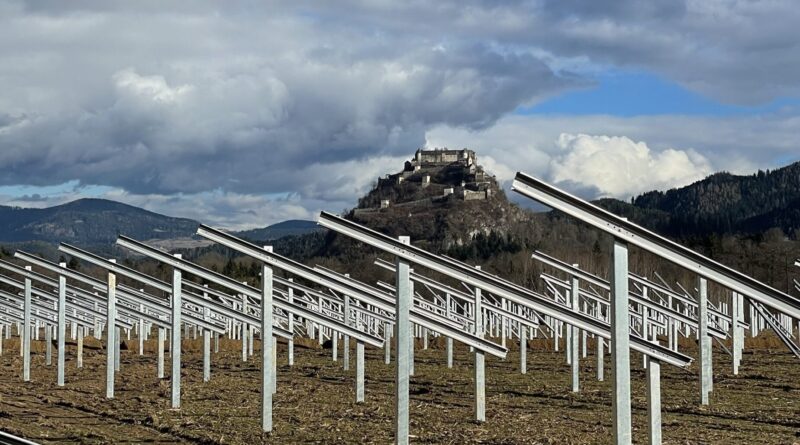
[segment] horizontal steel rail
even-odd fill
[[[196,306],[208,308],[215,314],[224,318],[246,323],[252,325],[257,329],[259,328],[261,319],[238,310],[231,306],[215,301],[211,298],[206,298],[194,293],[184,293],[182,298],[186,301]],[[205,287],[184,279],[183,286],[188,287],[215,297],[223,301],[234,301],[233,297],[218,290]],[[292,339],[294,334],[277,325],[273,324],[273,335],[287,339]],[[273,317],[283,320],[288,320],[288,318],[273,311]]]
[[[453,259],[439,256],[413,246],[404,244],[393,238],[345,219],[323,211],[319,219],[320,225],[402,258],[410,262],[451,277],[465,283],[529,308],[541,314],[548,315],[574,326],[605,338],[610,338],[610,328],[608,324],[554,303],[549,298]],[[631,334],[630,340],[631,348],[663,362],[682,367],[692,362],[690,357]]]
[[[13,306],[5,306],[6,302],[0,300],[0,318],[2,318],[2,321],[9,324],[13,322],[24,323],[24,318],[22,313],[23,309],[15,305]],[[11,310],[19,311],[19,313],[10,313]]]
[[[161,319],[140,311],[136,306],[117,308],[118,312],[125,311],[133,318],[139,318],[163,328],[171,328],[171,316],[168,302],[125,285],[119,284],[117,288],[117,298],[138,304],[143,304],[147,308],[154,311],[159,308],[161,313],[167,315],[167,319]],[[56,264],[18,250],[14,256],[34,265],[38,266],[99,289],[103,293],[107,293],[107,283],[92,277],[70,269],[60,267]],[[225,327],[210,322],[198,317],[192,312],[182,307],[182,314],[186,316],[189,323],[218,333],[225,333]],[[79,287],[68,286],[68,290],[84,298],[102,302],[106,305],[106,298],[102,295],[96,295]],[[43,281],[50,280],[53,284],[56,281],[48,277],[28,271],[30,277]],[[16,272],[22,274],[25,270],[21,269]],[[105,260],[107,264],[115,264]]]
[[[109,271],[110,272],[120,276],[124,276],[157,289],[168,293],[172,293],[172,286],[164,282],[136,270],[120,264],[112,262],[107,259],[65,243],[59,243],[58,250],[88,263],[93,264]]]
[[[0,431],[0,443],[10,445],[39,445],[32,441],[16,436],[10,434],[2,431]]]
[[[589,273],[558,259],[548,255],[540,251],[536,251],[532,254],[532,258],[564,272],[576,276],[579,280],[588,282],[606,291],[610,291],[610,283],[606,280],[593,274]],[[677,293],[668,288],[631,272],[628,275],[629,279],[636,283],[643,285],[658,292],[672,297],[695,308],[697,307],[697,302],[683,295]],[[730,317],[719,311],[709,304],[709,313],[728,322],[731,321]]]
[[[58,282],[51,278],[26,269],[0,259],[0,268],[4,269],[22,276],[34,282],[44,284],[54,289],[58,289]],[[91,294],[79,288],[68,285],[66,291],[72,299],[79,298],[96,297]],[[106,315],[83,306],[77,305],[72,301],[67,300],[66,305],[68,309],[74,309],[89,313],[94,317],[99,317],[104,318]],[[47,301],[57,300],[57,295],[47,291],[31,286],[31,291],[33,295],[49,299]],[[7,284],[20,289],[24,289],[25,285],[21,282],[13,279],[9,277],[0,275],[0,282]],[[62,271],[67,269],[56,266]]]
[[[635,282],[646,286],[650,289],[664,295],[670,296],[693,308],[697,309],[697,302],[683,295],[677,293],[659,284],[629,272],[629,278]],[[709,303],[708,308],[709,315],[722,320],[728,323],[732,322],[731,316],[722,312]],[[749,323],[740,321],[739,324],[745,328],[749,328]]]
[[[333,290],[363,301],[387,312],[394,314],[394,304],[389,304],[384,300],[362,290],[351,282],[338,277],[327,275],[321,272],[272,252],[268,252],[251,243],[242,240],[222,231],[201,224],[197,231],[199,235],[260,260],[265,263]],[[433,319],[421,313],[417,313],[412,307],[410,318],[411,322],[448,336],[458,341],[490,354],[500,357],[505,357],[507,349],[486,340],[454,328],[448,324],[442,324],[440,319]]]
[[[121,235],[115,242],[120,246],[149,257],[196,276],[238,292],[260,300],[261,290],[241,283],[226,276],[202,267],[183,259],[175,257],[138,241]],[[275,298],[273,302],[275,307],[292,313],[334,330],[345,334],[371,345],[379,347],[384,344],[382,339],[364,333],[354,328],[345,325],[340,322],[304,308]]]
[[[458,299],[474,305],[475,297],[427,277],[412,271],[410,275],[412,280],[431,288],[436,289]],[[532,328],[538,328],[540,323],[524,317],[502,308],[493,304],[484,304],[483,307],[489,311],[508,318]],[[379,266],[394,273],[396,267],[391,263],[380,258],[375,260],[374,264]]]
[[[332,270],[324,268],[315,268],[317,270],[330,277],[345,281],[360,289],[365,292],[369,293],[375,297],[380,299],[393,307],[395,299],[395,295],[393,293],[388,293],[353,278]],[[460,329],[461,327],[453,321],[432,312],[418,305],[413,305],[410,310],[412,315],[418,314],[425,315],[428,319],[436,321],[443,326],[448,326],[452,329]],[[419,302],[420,298],[415,298],[414,301]],[[392,292],[395,290],[392,285]]]
[[[335,301],[339,304],[343,304],[343,300],[340,296],[333,297],[317,290],[308,287],[293,281],[289,281],[283,278],[275,277],[274,279],[275,283],[279,284],[288,288],[291,288],[302,293],[331,301]],[[393,322],[393,320],[386,316],[375,311],[356,305],[351,308],[351,309],[359,311],[369,316],[385,322]],[[314,269],[319,269],[322,267],[318,266]]]
[[[674,309],[661,305],[631,291],[629,291],[629,295],[630,301],[648,308],[651,312],[656,312],[667,317],[672,318],[697,330],[699,328],[698,321]],[[548,275],[543,273],[542,275],[547,277],[547,280],[565,289],[571,289],[570,283],[553,276]],[[584,289],[579,289],[579,293],[584,296],[591,298],[606,306],[610,306],[610,301],[595,296],[591,294],[586,293]],[[727,338],[727,333],[719,329],[709,325],[709,332],[715,336],[722,339]],[[655,321],[659,321],[653,316],[647,318]]]
[[[577,278],[581,281],[590,283],[605,290],[610,290],[610,283],[606,280],[563,261],[559,259],[546,254],[540,251],[536,250],[531,254],[531,258],[557,269],[565,272]]]
[[[55,321],[58,316],[58,311],[57,309],[44,304],[42,302],[32,299],[31,302],[32,308],[51,315],[55,318],[51,319],[40,318],[40,320],[46,320],[52,323]],[[0,296],[19,304],[20,306],[16,310],[23,310],[24,301],[24,297],[10,293],[6,291],[0,290]],[[75,317],[70,314],[65,313],[65,317],[67,321],[74,322],[86,327],[90,327],[94,325],[94,320],[90,321]],[[129,329],[133,327],[133,324],[117,319],[115,321],[115,325],[122,328]]]
[[[507,348],[476,335],[470,330],[465,330],[463,325],[427,309],[417,304],[412,304],[410,308],[410,321],[434,332],[448,336],[455,340],[490,354],[504,358],[507,353]],[[349,294],[358,299],[365,295],[389,305],[389,312],[394,313],[395,295],[383,291],[377,288],[332,270],[323,268],[314,268],[326,276],[352,286],[363,293],[359,294]],[[421,301],[418,297],[413,300],[418,303]]]
[[[730,289],[740,293],[795,318],[800,318],[800,300],[765,284],[751,277],[722,264],[597,206],[526,174],[518,172],[513,182],[512,190],[600,229],[623,241],[632,244]]]
[[[107,284],[92,277],[70,269],[63,268],[56,264],[20,251],[16,251],[15,256],[29,263],[60,274],[64,276],[100,289],[105,293]],[[131,318],[141,318],[148,322],[153,323],[161,327],[169,328],[168,320],[163,320],[154,318],[134,307],[124,307],[118,308],[118,312],[127,312]],[[105,295],[97,295],[86,290],[78,287],[68,285],[67,291],[86,300],[90,300],[99,302],[105,305],[107,302]],[[57,282],[53,279],[37,273],[20,268],[14,271],[20,274],[26,273],[29,278],[57,287]],[[118,285],[118,290],[117,297],[121,300],[129,300],[152,307],[150,302],[141,299],[125,290],[123,286]]]
[[[67,294],[67,305],[70,305],[74,309],[79,310],[93,316],[102,317],[105,315],[91,308],[80,305],[74,295]],[[57,299],[57,295],[51,292],[46,291],[33,286],[31,286],[31,292],[33,296],[37,296],[45,298],[49,300]],[[15,280],[4,275],[0,275],[0,282],[16,288],[24,290],[25,286],[23,282]]]

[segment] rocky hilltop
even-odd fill
[[[405,163],[401,171],[378,179],[373,189],[359,199],[357,207],[350,212],[347,218],[392,236],[409,235],[415,244],[426,245],[436,251],[444,251],[470,242],[479,236],[496,236],[505,237],[527,218],[528,213],[511,204],[493,176],[480,165],[476,153],[467,149],[455,150],[443,149],[421,150],[416,151],[413,158]]]

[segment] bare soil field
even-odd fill
[[[393,434],[393,365],[384,365],[383,350],[366,348],[366,403],[356,405],[354,391],[355,365],[346,371],[331,358],[331,352],[308,340],[295,348],[295,366],[286,365],[286,344],[279,344],[278,390],[274,406],[274,432],[269,436],[260,433],[260,382],[258,341],[254,357],[243,363],[239,343],[222,339],[220,352],[212,356],[212,381],[203,384],[200,340],[184,341],[182,409],[169,409],[169,361],[166,379],[158,380],[152,341],[143,357],[135,350],[121,351],[121,369],[116,378],[116,399],[105,400],[105,357],[99,343],[87,339],[83,369],[76,369],[73,345],[68,345],[66,387],[56,387],[56,366],[44,366],[43,342],[35,342],[31,382],[22,383],[17,339],[6,340],[0,362],[0,429],[43,443],[198,443],[202,444],[305,443],[392,443]],[[456,348],[454,369],[446,369],[443,342],[432,341],[428,350],[417,347],[415,371],[411,386],[411,430],[413,443],[557,444],[610,443],[612,429],[609,361],[606,357],[606,382],[596,381],[594,349],[590,345],[588,358],[581,360],[581,393],[570,393],[568,366],[563,352],[556,353],[540,341],[533,340],[528,353],[528,374],[520,375],[518,349],[514,343],[506,360],[487,357],[487,422],[473,422],[472,357],[466,348]],[[755,338],[746,348],[739,376],[732,375],[729,356],[715,348],[714,385],[710,406],[700,406],[696,366],[685,370],[662,365],[663,442],[675,444],[800,444],[800,360],[779,348],[767,349],[774,342]],[[640,355],[632,355],[634,442],[646,443],[645,376]]]

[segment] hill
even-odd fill
[[[49,208],[37,209],[0,206],[0,242],[14,243],[18,242],[41,241],[52,243],[65,242],[83,245],[112,244],[119,233],[123,233],[138,239],[166,239],[191,237],[198,226],[197,222],[189,219],[168,217],[136,207],[113,201],[101,199],[82,199]]]
[[[530,260],[530,251],[537,249],[601,274],[607,272],[610,245],[608,236],[558,212],[535,212],[519,208],[508,201],[492,176],[483,172],[474,153],[468,150],[442,150],[438,154],[433,151],[418,151],[401,171],[378,179],[373,187],[346,217],[391,236],[409,235],[415,245],[474,264],[480,264],[487,270],[534,289],[538,286],[536,267]],[[797,275],[793,263],[800,255],[798,204],[800,200],[800,162],[780,169],[743,176],[719,173],[685,187],[662,192],[648,192],[628,202],[611,199],[596,200],[597,204],[782,290],[794,293],[790,280]],[[313,257],[306,259],[310,263],[318,263],[334,268],[351,268],[356,263],[359,277],[368,283],[385,278],[370,269],[375,253],[329,232],[319,249],[306,249]],[[689,284],[693,278],[682,269],[634,250],[630,263],[643,275],[656,271],[675,280]]]
[[[196,237],[195,232],[200,223],[191,219],[170,217],[118,202],[104,199],[81,199],[61,205],[39,209],[0,206],[0,242],[10,247],[50,253],[55,251],[49,246],[62,242],[93,248],[107,253],[120,233],[168,249],[189,249],[206,246],[211,243]],[[267,241],[289,236],[299,236],[321,230],[313,221],[289,220],[266,227],[233,233],[238,236],[255,241]]]
[[[305,220],[289,220],[278,223],[262,228],[254,229],[243,231],[235,232],[234,235],[253,241],[266,241],[279,239],[288,236],[294,236],[303,235],[323,230],[316,222]]]
[[[680,239],[730,235],[758,235],[776,227],[795,240],[800,234],[800,162],[771,171],[760,171],[752,175],[740,176],[724,172],[715,174],[688,186],[666,191],[652,191],[634,198],[631,203],[608,199],[597,201],[605,208],[668,236]]]
[[[531,212],[510,202],[493,177],[480,166],[477,155],[470,150],[420,150],[396,172],[377,179],[373,188],[358,200],[358,205],[344,216],[390,236],[409,235],[416,246],[475,264],[536,290],[537,268],[530,260],[530,251],[538,249],[601,274],[608,268],[608,236],[558,212]],[[662,192],[648,192],[628,202],[611,199],[597,200],[598,204],[778,288],[791,291],[791,279],[797,275],[792,262],[800,256],[800,209],[800,163],[743,177],[721,172],[685,187]],[[183,253],[185,258],[241,280],[251,279],[259,268],[256,262],[209,241],[194,237],[197,221],[165,216],[113,201],[86,199],[46,209],[23,209],[0,206],[0,258],[18,248],[39,253],[52,260],[60,257],[54,246],[60,241],[78,244],[96,252],[125,257],[126,251],[111,247],[119,232],[158,246]],[[339,270],[353,270],[354,277],[369,283],[392,278],[372,266],[376,252],[360,243],[319,228],[312,221],[292,220],[267,227],[233,233],[255,242],[267,242],[279,252],[306,264],[320,264]],[[656,270],[688,283],[692,279],[678,269],[633,252],[631,263],[643,274]],[[164,272],[153,261],[125,258],[154,275]]]
[[[418,150],[413,159],[405,163],[401,171],[378,179],[373,189],[358,201],[358,206],[346,216],[350,219],[392,236],[407,235],[417,244],[436,251],[445,251],[471,243],[475,237],[492,235],[505,240],[509,234],[518,230],[528,218],[528,213],[510,203],[494,178],[480,166],[475,152],[466,149],[458,150],[437,149],[433,150]]]
[[[392,236],[409,235],[415,245],[467,261],[481,263],[496,261],[498,271],[520,267],[520,278],[528,275],[524,253],[537,248],[587,265],[593,261],[603,268],[607,244],[598,233],[556,212],[533,213],[509,202],[494,178],[481,167],[474,151],[465,150],[420,150],[396,172],[377,179],[373,187],[345,217]],[[607,198],[596,201],[599,205],[737,268],[783,283],[790,274],[786,269],[778,276],[771,264],[779,254],[785,263],[793,260],[798,242],[780,243],[782,239],[797,240],[800,233],[800,162],[779,169],[743,176],[719,173],[685,187],[645,193],[627,202]],[[165,216],[120,203],[97,199],[84,199],[47,209],[23,209],[0,206],[0,241],[8,249],[21,248],[40,251],[48,256],[57,255],[51,246],[62,241],[89,247],[98,252],[109,252],[119,232],[171,250],[178,249],[191,258],[212,253],[230,258],[231,253],[194,237],[197,221]],[[355,243],[320,229],[312,221],[290,220],[263,228],[233,233],[256,242],[268,241],[282,252],[300,261],[368,262],[369,256]],[[768,239],[769,246],[759,244]]]

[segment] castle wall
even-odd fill
[[[432,152],[422,152],[420,158],[420,163],[451,163],[459,161],[459,152],[449,151],[434,151]]]
[[[463,198],[465,201],[476,200],[484,200],[488,197],[486,191],[475,191],[464,189],[463,192]]]
[[[465,149],[460,150],[418,150],[415,155],[414,162],[416,165],[429,164],[434,164],[443,165],[458,162],[463,162],[468,165],[473,164],[476,160],[475,152]]]

